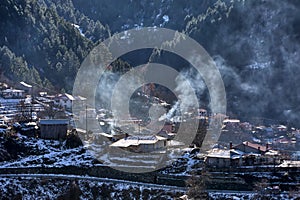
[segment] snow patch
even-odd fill
[[[164,15],[163,18],[164,22],[167,22],[165,23],[169,22],[169,16],[168,15]]]

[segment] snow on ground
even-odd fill
[[[162,187],[155,189],[140,185],[119,183],[113,183],[105,181],[77,179],[70,179],[67,176],[66,179],[44,178],[21,177],[11,178],[6,178],[0,177],[0,190],[1,198],[8,199],[22,199],[26,200],[37,199],[98,199],[173,199],[182,195],[183,195],[183,192],[169,190]]]
[[[163,18],[164,22],[169,22],[169,16],[168,15],[164,15]]]
[[[142,167],[146,165],[150,166],[151,165],[159,160],[158,157],[153,155],[153,160],[147,160],[143,159],[143,155],[138,155],[132,159],[125,157],[114,155],[107,156],[107,154],[101,155],[93,155],[93,151],[90,151],[83,147],[81,147],[70,149],[65,149],[63,142],[52,140],[47,140],[28,137],[19,135],[19,142],[25,145],[28,149],[32,149],[30,155],[25,157],[21,157],[15,160],[0,162],[0,168],[29,167],[61,167],[68,166],[89,167],[102,164],[94,164],[95,158],[101,159],[99,161],[103,162],[111,166],[117,165],[118,167],[122,162],[123,164],[134,163],[137,159],[139,164],[143,163]],[[186,151],[183,156],[173,162],[174,163],[161,173],[169,173],[181,175],[189,174],[194,169],[202,162],[199,160],[194,158],[195,156]],[[100,145],[96,145],[92,147],[99,149],[103,147]],[[136,162],[135,167],[138,167]]]
[[[82,30],[82,29],[79,25],[75,24],[72,24],[72,26],[76,28],[80,33],[84,38],[85,36],[85,35]]]
[[[209,197],[213,199],[226,199],[239,200],[254,199],[256,193],[252,192],[235,192],[221,191],[213,192],[215,191],[210,191],[209,193]]]
[[[226,199],[239,200],[258,199],[265,199],[284,200],[296,200],[300,198],[300,194],[299,193],[295,193],[283,192],[279,194],[262,194],[255,192],[248,191],[250,192],[244,191],[209,191],[209,197],[213,199],[228,200]]]
[[[51,167],[77,166],[92,166],[93,157],[81,147],[77,148],[71,149],[69,149],[57,152],[53,151],[52,151],[43,155],[33,155],[13,161],[0,163],[0,168],[15,167],[40,167],[44,166]]]
[[[167,174],[178,175],[178,176],[191,174],[196,168],[197,170],[201,169],[203,162],[203,160],[196,158],[197,153],[191,153],[191,149],[187,149],[181,157],[176,159],[171,165],[166,167],[167,168],[162,171],[163,174]]]
[[[32,138],[24,136],[20,136],[18,140],[31,149],[35,149],[35,153],[29,156],[20,158],[16,160],[8,161],[0,163],[0,168],[17,167],[40,167],[44,166],[51,167],[78,166],[94,166],[94,157],[82,147],[70,149],[65,149],[63,143],[58,141]],[[61,195],[65,195],[66,192],[72,190],[72,181],[55,178],[27,177],[0,177],[0,195],[10,199],[19,195],[23,199],[34,199],[39,196],[42,199],[52,198],[57,198]],[[172,199],[173,195],[178,196],[180,192],[171,191],[166,188],[158,189],[136,184],[136,185],[121,183],[106,183],[94,180],[77,180],[76,184],[82,192],[81,199],[92,199],[96,196],[103,197],[110,195],[111,198],[116,199],[128,198],[129,199],[152,199],[166,197],[161,199]],[[199,169],[203,161],[195,158],[197,153],[192,153],[190,148],[177,160],[170,166],[163,170],[162,173],[169,173],[175,175],[186,175],[192,172],[195,168]],[[255,193],[251,192],[235,192],[209,191],[209,196],[213,199],[253,199]],[[258,172],[253,174],[257,177],[274,178],[271,174]],[[287,193],[281,193],[279,199],[291,199]],[[68,175],[67,180],[72,176]],[[14,196],[9,196],[13,194]]]
[[[58,141],[52,140],[47,140],[25,137],[27,136],[20,136],[19,138],[20,142],[31,149],[34,149],[34,155],[31,155],[14,160],[2,162],[0,164],[0,168],[15,167],[40,167],[44,166],[51,167],[76,166],[91,166],[94,159],[86,150],[81,147],[70,149],[64,149],[63,143]]]

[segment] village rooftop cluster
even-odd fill
[[[81,140],[91,141],[97,143],[97,139],[102,138],[106,138],[110,148],[120,148],[124,150],[142,153],[147,152],[155,152],[163,150],[170,147],[179,148],[182,144],[178,141],[173,140],[176,135],[176,131],[181,122],[195,116],[200,122],[198,134],[206,134],[209,122],[213,116],[204,109],[199,109],[195,112],[184,116],[174,116],[166,122],[163,128],[156,134],[150,136],[131,134],[130,129],[126,132],[118,127],[113,119],[110,111],[103,109],[96,110],[87,107],[86,102],[86,98],[79,96],[73,96],[67,93],[50,95],[46,92],[40,92],[33,94],[32,88],[29,84],[23,83],[17,89],[10,86],[5,83],[0,84],[1,103],[0,112],[0,132],[2,136],[18,137],[19,134],[42,139],[61,140],[65,140],[68,134],[76,132],[86,135]],[[218,143],[213,146],[208,152],[199,152],[197,159],[202,159],[207,167],[214,169],[239,168],[245,166],[294,167],[300,167],[300,152],[299,150],[300,130],[296,128],[280,124],[265,125],[261,122],[256,124],[247,122],[242,122],[238,119],[231,119],[225,115],[222,125],[221,135]],[[143,129],[142,120],[138,119],[123,120],[123,125],[134,123],[139,132],[147,131]],[[78,116],[71,113],[72,105],[75,100],[81,109]],[[95,120],[102,129],[95,127],[88,127],[85,123],[89,120]],[[157,102],[165,106],[170,106],[166,102],[162,101],[157,98],[152,98]],[[87,129],[81,129],[75,126],[75,121]],[[191,144],[190,148],[197,148],[197,145]],[[144,98],[149,98],[146,94]]]

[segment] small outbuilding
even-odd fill
[[[69,121],[64,119],[48,119],[46,120],[40,120],[40,122],[41,138],[44,139],[62,140],[66,139]]]

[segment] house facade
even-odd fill
[[[241,166],[243,161],[242,160],[243,152],[231,149],[232,150],[222,149],[213,149],[205,158],[205,162],[206,166],[217,168],[225,168]]]
[[[66,94],[61,94],[55,97],[55,104],[62,107],[66,110],[70,110],[72,109],[72,105],[76,104],[77,108],[79,105],[80,109],[84,109],[86,100],[86,98],[79,96],[74,96],[70,94],[64,93]]]
[[[4,89],[6,90],[2,90],[1,95],[2,93],[3,98],[24,98],[25,96],[25,92],[24,90],[10,89]]]

